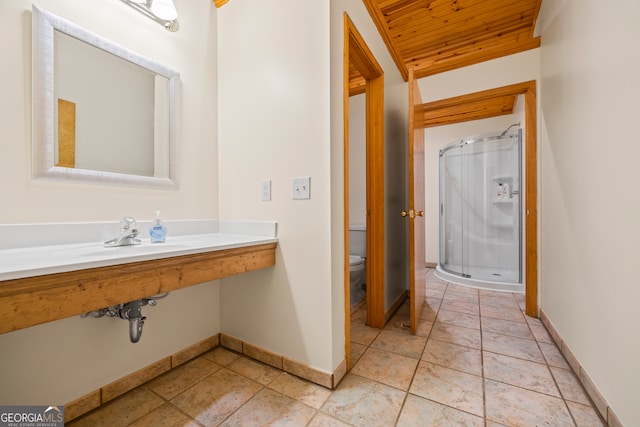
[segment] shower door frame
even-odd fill
[[[424,122],[422,128],[452,124],[472,120],[504,115],[504,111],[497,110],[482,117],[469,114],[469,110],[480,111],[478,107],[489,106],[498,99],[507,97],[524,95],[525,111],[525,142],[524,146],[525,160],[523,183],[525,194],[524,219],[525,237],[524,245],[525,261],[525,313],[532,317],[539,317],[538,296],[538,249],[537,228],[538,222],[537,195],[537,91],[536,80],[524,82],[431,102],[423,104],[416,109],[416,113],[438,117],[438,123]],[[490,107],[486,111],[492,111]]]

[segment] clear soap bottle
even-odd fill
[[[150,229],[150,239],[151,243],[164,243],[166,240],[167,230],[166,226],[164,226],[160,217],[160,211],[156,211],[156,218],[153,225]]]

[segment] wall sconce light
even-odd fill
[[[123,2],[164,26],[169,31],[174,32],[178,30],[177,11],[172,0],[120,0]]]

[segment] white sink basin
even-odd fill
[[[55,250],[50,254],[54,256],[75,257],[93,257],[128,256],[155,253],[177,251],[192,248],[199,245],[201,242],[194,241],[189,244],[183,243],[154,243],[144,242],[138,245],[111,247],[102,247],[95,244],[63,249]]]

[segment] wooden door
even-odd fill
[[[415,113],[415,107],[422,105],[422,99],[417,82],[414,77],[413,67],[409,71],[408,87],[409,91],[409,153],[408,157],[409,173],[409,211],[403,211],[402,215],[409,219],[409,229],[410,303],[410,329],[412,334],[416,333],[417,327],[426,296],[425,231],[425,220],[424,216],[425,200],[424,140],[424,127],[416,126]]]

